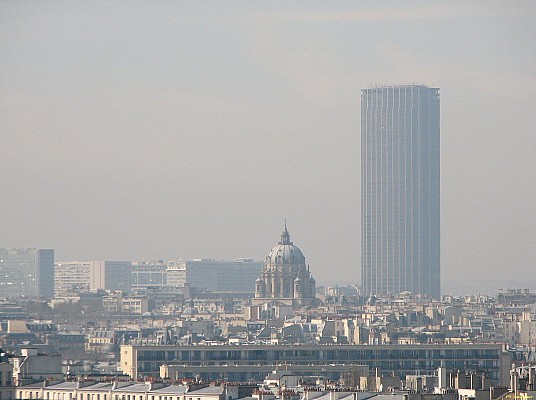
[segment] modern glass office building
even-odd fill
[[[263,269],[263,263],[254,261],[247,258],[241,258],[231,261],[218,260],[208,259],[178,260],[170,261],[167,271],[167,284],[171,286],[183,286],[186,282],[193,288],[217,292],[224,292],[249,293],[254,294],[256,281]]]
[[[0,298],[9,297],[23,296],[52,298],[54,293],[54,250],[50,249],[22,248],[15,248],[11,249],[0,249]]]
[[[439,89],[420,85],[401,85],[376,87],[362,90],[361,105],[361,162],[362,230],[362,287],[364,293],[395,294],[405,291],[440,298],[440,112]]]
[[[131,292],[131,283],[133,275],[131,261],[70,261],[56,263],[54,269],[55,273],[54,280],[54,291],[56,296],[63,296],[71,294],[73,292],[96,291],[100,289],[107,290],[120,290],[126,293]]]

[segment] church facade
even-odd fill
[[[281,240],[268,254],[261,274],[256,282],[254,305],[258,305],[277,300],[282,303],[298,307],[310,305],[314,303],[316,299],[316,284],[305,261],[305,257],[301,251],[290,239],[290,235],[286,225],[281,236]]]

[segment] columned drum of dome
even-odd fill
[[[379,87],[362,90],[361,105],[361,144],[362,288],[365,295],[370,293],[385,294],[397,294],[403,291],[429,296],[436,299],[440,298],[440,112],[439,89],[420,85],[403,85],[401,86]]]
[[[298,247],[294,245],[290,238],[286,223],[284,230],[281,236],[281,240],[269,253],[266,258],[263,270],[256,283],[254,304],[260,304],[275,300],[281,301],[286,304],[297,306],[310,305],[315,299],[316,287],[316,283],[309,270],[309,266],[306,264],[304,255]]]

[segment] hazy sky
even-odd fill
[[[0,1],[0,247],[54,247],[57,260],[90,259],[263,258],[280,237],[285,217],[294,243],[301,248],[319,284],[356,283],[360,278],[360,90],[375,84],[422,83],[441,88],[442,215],[442,275],[444,292],[476,291],[469,285],[471,278],[485,290],[511,285],[536,289],[536,3],[532,1],[407,2],[281,1],[268,2],[142,1]]]

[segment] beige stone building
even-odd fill
[[[158,382],[98,382],[88,380],[72,382],[57,382],[43,381],[16,388],[16,398],[20,400],[25,399],[68,400],[234,400],[240,397],[239,386],[233,385],[209,386],[205,384],[175,385]]]
[[[98,382],[87,380],[88,381],[64,382],[54,382],[44,381],[22,386],[17,388],[17,399],[72,400],[184,400],[184,395],[188,386],[171,385],[149,382],[138,383],[134,382]]]
[[[106,312],[117,313],[127,313],[139,315],[149,311],[149,303],[147,295],[125,295],[121,292],[116,292],[103,297],[103,308]]]

